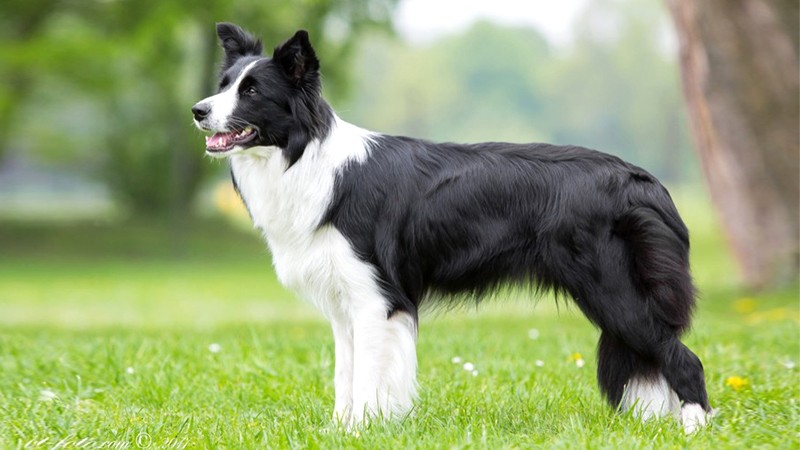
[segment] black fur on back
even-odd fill
[[[610,263],[606,250],[608,241],[631,233],[635,226],[627,216],[646,206],[662,213],[682,235],[674,240],[685,249],[688,244],[686,231],[663,187],[648,173],[613,156],[579,147],[532,144],[489,143],[468,145],[438,144],[403,137],[381,136],[372,140],[370,157],[364,164],[352,164],[338,176],[335,198],[325,218],[352,241],[359,254],[378,269],[395,309],[414,313],[429,293],[478,299],[503,283],[530,284],[576,297],[595,286],[602,275],[599,266]],[[640,279],[643,289],[658,280]],[[644,235],[638,248],[650,248]]]

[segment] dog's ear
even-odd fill
[[[311,81],[318,76],[319,66],[319,61],[311,44],[306,30],[298,30],[294,36],[282,44],[276,47],[273,54],[273,59],[278,65],[290,81],[297,86],[301,86],[306,82]]]
[[[236,25],[229,23],[217,23],[216,28],[217,34],[225,53],[225,61],[223,67],[223,71],[233,65],[236,60],[244,56],[260,56],[262,53],[262,45],[261,40],[257,39]]]

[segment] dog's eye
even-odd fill
[[[250,86],[243,91],[243,94],[250,96],[256,95],[257,93],[256,87]]]

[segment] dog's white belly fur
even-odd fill
[[[255,226],[262,232],[272,252],[274,266],[280,281],[319,308],[332,324],[336,346],[336,364],[335,375],[336,401],[334,417],[348,425],[362,421],[371,415],[387,415],[401,414],[409,410],[416,392],[415,322],[408,314],[400,313],[388,318],[388,303],[380,290],[374,268],[357,257],[351,245],[339,231],[330,225],[319,226],[332,199],[337,171],[345,165],[362,163],[368,156],[367,142],[370,133],[339,120],[322,146],[315,141],[308,146],[302,158],[287,171],[286,162],[279,149],[262,147],[231,155],[232,170],[240,192],[247,205]]]

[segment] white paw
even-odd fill
[[[620,405],[622,411],[632,410],[634,415],[644,421],[654,418],[671,416],[678,417],[680,413],[680,401],[675,393],[670,387],[663,375],[660,375],[656,378],[648,378],[634,377],[627,383]]]
[[[701,405],[694,403],[686,403],[681,409],[681,418],[685,433],[688,434],[692,434],[709,423],[710,418],[713,414],[713,412],[709,413],[704,410]]]

